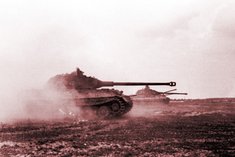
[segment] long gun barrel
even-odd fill
[[[176,82],[111,82],[101,81],[100,83],[100,87],[111,86],[136,86],[151,85],[155,85],[159,86],[161,85],[165,86],[163,85],[168,86],[176,86]]]
[[[76,88],[79,89],[95,89],[103,87],[121,86],[135,86],[152,85],[158,85],[159,87],[159,85],[163,86],[161,85],[170,86],[176,86],[176,82],[119,82],[105,81],[101,81],[97,79],[93,80],[94,79],[83,82],[77,81],[76,84]]]

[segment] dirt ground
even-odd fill
[[[184,156],[235,156],[235,104],[193,104],[193,105],[181,103],[177,104],[159,105],[154,103],[149,105],[141,104],[136,104],[131,112],[122,118],[109,120],[103,120],[89,119],[91,120],[69,118],[59,121],[34,121],[30,120],[24,121],[20,121],[10,124],[1,123],[0,128],[0,156],[64,156],[132,156]]]

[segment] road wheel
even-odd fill
[[[98,117],[104,119],[102,118],[107,118],[111,115],[111,111],[109,107],[105,106],[100,106],[97,111],[97,115]]]
[[[112,111],[115,112],[119,112],[120,110],[120,104],[116,102],[114,102],[111,106]]]
[[[165,104],[169,104],[170,100],[169,98],[165,98],[164,100],[163,98],[163,103]]]

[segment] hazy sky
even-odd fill
[[[33,87],[41,87],[50,77],[59,73],[68,73],[79,67],[88,75],[94,76],[102,80],[125,81],[176,81],[178,91],[189,92],[188,98],[223,97],[235,97],[235,4],[228,0],[182,0],[178,1],[174,0],[122,0],[113,1],[107,0],[92,0],[77,1],[44,0],[37,1],[27,0],[0,0],[0,69],[1,73],[0,86],[1,96],[10,97],[10,93]],[[139,88],[118,88],[124,89],[127,94],[132,94]],[[167,90],[171,87],[153,87],[158,90]]]

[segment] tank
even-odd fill
[[[66,89],[66,91],[73,91],[73,100],[77,106],[84,110],[88,109],[93,111],[99,118],[104,118],[119,117],[125,114],[131,110],[133,103],[130,96],[124,95],[122,91],[115,90],[115,89],[104,88],[102,87],[125,86],[141,86],[146,85],[169,86],[174,86],[177,84],[174,82],[122,82],[102,81],[93,77],[89,77],[83,74],[83,73],[78,67],[76,71],[69,74],[65,74],[57,75],[51,78],[48,82],[48,86],[52,86],[59,89]]]
[[[171,92],[177,90],[175,89],[163,92],[159,92],[152,89],[147,85],[146,84],[145,88],[138,90],[135,95],[132,95],[131,98],[134,102],[158,102],[164,104],[168,104],[170,102],[170,98],[166,96],[171,95],[187,95],[187,93],[183,93],[173,92]]]

